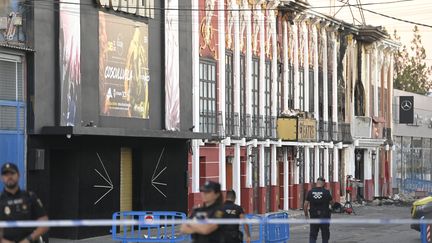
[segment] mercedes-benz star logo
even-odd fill
[[[408,100],[403,100],[401,104],[401,106],[402,110],[407,111],[412,109],[412,102]]]

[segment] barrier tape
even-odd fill
[[[417,224],[432,224],[432,220],[408,219],[360,219],[356,218],[348,219],[292,219],[270,219],[266,220],[254,219],[215,219],[199,220],[193,219],[183,220],[179,219],[165,220],[155,220],[151,223],[135,220],[99,220],[101,219],[93,220],[58,220],[36,221],[0,221],[0,228],[10,228],[33,227],[84,227],[107,226],[119,226],[124,225],[128,226],[137,225],[144,225],[149,226],[154,225],[177,224],[225,224],[261,224],[263,223],[274,224],[349,224],[355,225],[362,224],[370,224],[375,225],[379,224],[392,225]]]

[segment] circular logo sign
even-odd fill
[[[408,111],[412,109],[412,102],[408,100],[403,100],[401,103],[401,109],[405,111]]]
[[[145,218],[145,223],[149,224],[153,223],[154,217],[150,215],[147,215]]]

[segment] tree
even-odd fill
[[[395,73],[394,88],[425,95],[432,87],[432,82],[431,77],[432,71],[432,67],[428,67],[426,63],[426,52],[421,40],[421,36],[418,28],[416,25],[413,30],[413,38],[411,42],[410,53],[405,45],[394,54],[395,63]],[[400,41],[400,38],[395,29],[394,36],[395,40]]]

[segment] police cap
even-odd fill
[[[8,162],[4,164],[3,165],[1,168],[1,174],[3,175],[9,172],[15,173],[19,173],[19,171],[17,165],[13,163]]]
[[[210,191],[217,192],[221,192],[221,186],[218,182],[210,181],[206,181],[205,184],[200,187],[200,192],[212,192]]]

